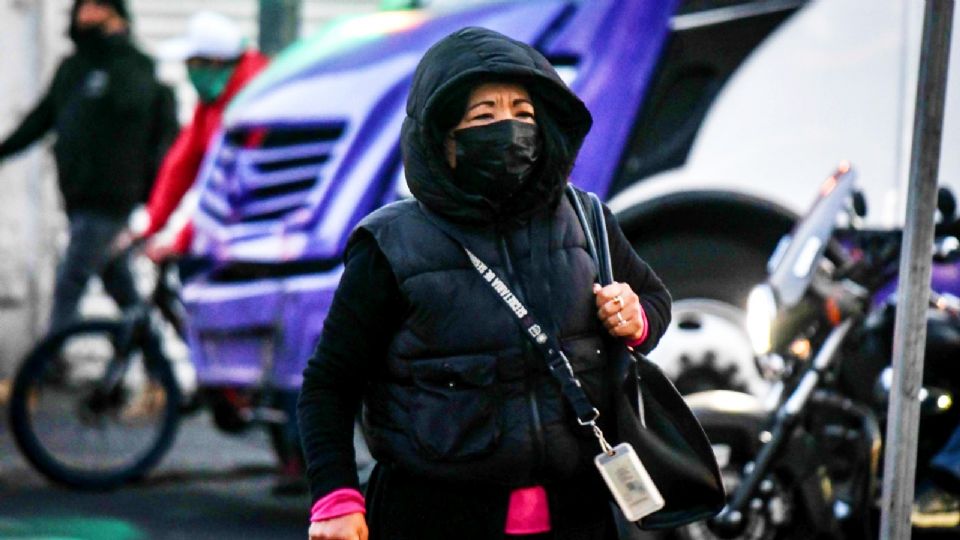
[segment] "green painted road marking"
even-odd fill
[[[13,540],[17,539],[46,540],[139,540],[147,538],[146,534],[137,527],[123,520],[103,518],[69,517],[45,517],[16,520],[6,519],[0,519],[0,538]]]

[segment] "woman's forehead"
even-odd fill
[[[503,82],[491,82],[487,83],[483,83],[473,88],[470,94],[468,101],[473,102],[482,100],[486,98],[493,98],[499,96],[514,97],[518,97],[526,99],[530,98],[529,94],[525,87],[519,83]]]

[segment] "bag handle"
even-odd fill
[[[602,287],[613,283],[612,265],[609,248],[608,235],[601,202],[593,192],[580,192],[569,183],[566,188],[566,192],[581,224],[585,236],[588,249],[598,269],[598,278]],[[589,219],[582,200],[584,196],[590,205],[591,215]]]
[[[566,190],[580,221],[586,237],[588,248],[597,266],[600,285],[605,286],[613,283],[612,264],[609,246],[609,239],[602,204],[596,194],[589,192],[580,192],[569,183]],[[635,389],[637,397],[635,406],[640,425],[646,428],[646,414],[639,374],[635,364],[640,361],[639,353],[632,348],[624,344],[629,353],[628,358],[633,360],[627,369],[633,375],[635,382]],[[592,223],[592,228],[581,200],[581,193],[587,198],[590,204]]]

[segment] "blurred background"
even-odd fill
[[[59,538],[127,540],[150,538],[305,538],[309,501],[300,489],[293,496],[275,497],[277,460],[266,434],[258,429],[236,437],[220,434],[207,414],[181,425],[178,442],[153,482],[122,493],[94,494],[54,488],[32,470],[14,445],[9,429],[6,402],[9,397],[9,380],[21,359],[46,330],[56,267],[67,242],[67,220],[63,212],[49,140],[0,167],[0,383],[0,538]],[[274,53],[299,36],[311,35],[335,18],[372,12],[381,7],[378,0],[144,0],[130,0],[134,38],[147,54],[155,55],[160,42],[186,33],[189,18],[201,9],[220,12],[237,22],[250,42]],[[0,9],[0,73],[0,132],[6,137],[45,91],[59,62],[73,47],[66,34],[72,0],[1,0]],[[175,89],[181,125],[189,122],[197,98],[182,61],[157,60],[159,78]],[[116,316],[118,308],[105,296],[100,282],[94,278],[80,307],[85,316]],[[167,350],[189,383],[191,374],[185,343],[170,338]],[[155,270],[151,261],[142,257],[133,261],[142,291],[148,292]],[[271,34],[259,43],[262,24]]]
[[[0,200],[0,324],[3,334],[0,344],[0,378],[10,375],[15,362],[45,330],[57,258],[66,244],[65,229],[66,220],[61,210],[52,158],[45,145],[37,145],[21,159],[7,161],[0,170],[0,182],[4,192]],[[0,133],[7,134],[15,127],[46,89],[59,62],[73,47],[66,34],[72,0],[4,0],[0,5],[0,50],[5,51],[0,72]],[[133,17],[133,35],[147,53],[154,54],[162,41],[185,34],[189,17],[201,9],[220,12],[234,19],[253,43],[259,42],[261,2],[252,0],[131,0],[128,5]],[[375,11],[381,6],[379,0],[274,0],[261,3],[278,16],[265,22],[273,33],[266,44],[274,52],[293,37],[289,32],[308,36],[337,17]],[[187,80],[185,68],[182,61],[158,61],[160,78],[176,89],[180,123],[188,122],[196,101],[196,93]],[[92,301],[83,305],[86,313],[111,313],[111,304],[97,301],[98,295],[93,290]]]
[[[685,393],[718,388],[764,397],[772,384],[758,372],[743,321],[749,288],[766,278],[766,263],[777,242],[814,200],[821,182],[845,158],[853,163],[870,210],[863,222],[869,228],[896,229],[904,214],[923,3],[898,0],[547,0],[494,2],[478,0],[128,0],[134,39],[151,56],[165,40],[186,33],[190,17],[201,10],[218,11],[239,23],[248,40],[276,60],[231,106],[197,177],[193,254],[217,260],[218,271],[201,275],[184,287],[189,333],[179,338],[166,326],[163,346],[187,398],[211,380],[221,385],[237,372],[258,384],[257,367],[274,367],[280,413],[285,415],[336,284],[346,235],[361,217],[381,205],[408,195],[397,143],[405,93],[416,61],[431,42],[461,26],[478,23],[535,43],[594,112],[595,121],[572,181],[600,194],[617,215],[634,248],[663,276],[675,299],[674,323],[653,357]],[[286,467],[290,454],[283,432],[238,429],[215,410],[186,418],[170,453],[147,481],[111,494],[87,494],[51,487],[20,458],[6,425],[10,381],[20,361],[46,330],[55,271],[67,242],[67,228],[48,139],[0,166],[0,472],[0,538],[108,538],[303,537],[308,502],[302,490],[277,498],[277,457]],[[66,36],[71,0],[0,0],[0,137],[9,133],[44,93],[57,66],[73,46]],[[960,55],[954,45],[947,96],[940,183],[960,188]],[[198,99],[182,61],[157,61],[158,76],[175,89],[179,123],[187,124]],[[84,316],[114,316],[119,312],[93,279],[80,309]],[[144,294],[156,283],[156,267],[144,256],[133,262]],[[272,409],[242,412],[270,424]]]

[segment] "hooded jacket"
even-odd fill
[[[542,56],[530,47],[483,28],[467,28],[445,38],[427,52],[415,73],[401,139],[407,182],[416,199],[391,204],[371,214],[360,224],[348,243],[344,273],[326,318],[321,339],[305,371],[298,411],[313,498],[319,501],[341,487],[357,487],[350,428],[362,393],[365,434],[371,450],[380,463],[366,495],[371,534],[386,534],[393,538],[501,538],[511,489],[540,483],[546,488],[555,538],[602,538],[602,523],[609,515],[606,491],[590,461],[599,448],[590,430],[580,429],[541,358],[530,346],[513,319],[473,267],[451,232],[492,268],[559,339],[592,402],[604,412],[610,395],[605,374],[609,336],[598,321],[591,287],[597,274],[574,211],[563,197],[566,175],[538,175],[514,197],[516,204],[500,206],[458,188],[437,139],[437,123],[452,125],[460,118],[437,118],[449,112],[448,101],[484,81],[503,80],[522,83],[534,99],[538,126],[550,116],[567,145],[571,162],[554,165],[567,172],[590,126],[590,114]],[[651,329],[642,351],[654,347],[669,321],[669,295],[649,268],[637,257],[610,214],[606,215],[616,276],[638,292]],[[614,419],[608,414],[601,418],[601,426]]]
[[[516,195],[509,208],[501,208],[477,195],[465,192],[458,187],[435,139],[433,131],[450,98],[481,82],[507,80],[523,84],[535,100],[538,107],[537,116],[548,115],[557,125],[566,140],[571,156],[575,156],[592,124],[592,118],[582,101],[570,91],[552,66],[538,51],[523,43],[486,29],[469,27],[452,34],[429,49],[421,61],[415,74],[406,108],[407,115],[402,126],[401,141],[407,183],[415,198],[440,215],[457,222],[475,224],[489,224],[520,212],[531,212],[557,202],[566,184],[566,176],[557,176],[554,186],[534,185]],[[573,163],[557,165],[572,168]]]
[[[162,155],[176,134],[175,101],[171,90],[157,82],[153,61],[137,49],[126,35],[114,35],[91,42],[78,42],[77,50],[60,64],[46,94],[9,137],[0,144],[0,159],[23,150],[51,130],[57,134],[54,150],[60,188],[68,214],[81,210],[124,219],[136,204],[145,201]]]
[[[569,148],[578,148],[591,124],[589,114],[544,58],[531,47],[486,29],[467,28],[445,38],[426,53],[414,78],[401,138],[408,181],[416,200],[396,203],[371,214],[358,228],[372,236],[388,262],[410,308],[389,347],[385,369],[370,386],[366,402],[366,427],[374,457],[426,477],[518,485],[569,478],[583,467],[580,443],[591,444],[589,430],[577,427],[541,357],[530,348],[514,321],[470,264],[459,241],[495,270],[563,343],[574,368],[599,408],[606,402],[604,330],[596,317],[592,284],[597,280],[581,226],[570,203],[558,197],[566,183],[565,176],[540,174],[524,185],[517,196],[525,219],[517,221],[504,213],[510,209],[464,191],[456,184],[436,140],[437,113],[451,94],[460,94],[482,81],[505,80],[521,82],[538,104],[548,104],[535,114],[557,120]],[[558,164],[567,171],[572,163]]]

